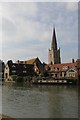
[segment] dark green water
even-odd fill
[[[51,86],[39,85],[35,86],[27,85],[20,85],[12,84],[6,83],[8,84],[4,84],[2,90],[2,110],[3,114],[10,115],[8,116],[19,118],[78,118],[78,90],[76,86],[60,86],[57,85],[53,86],[49,85]]]

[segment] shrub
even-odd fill
[[[12,75],[11,77],[13,81],[16,81],[18,76],[16,75]]]

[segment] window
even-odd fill
[[[13,69],[12,73],[16,73],[15,69],[14,71]]]
[[[11,66],[14,68],[15,68],[15,65]]]
[[[26,73],[26,71],[23,71],[23,73]]]
[[[8,69],[8,67],[5,68]]]
[[[61,78],[62,76],[62,71],[60,74]]]
[[[57,77],[57,74],[55,74],[55,77]]]
[[[24,68],[26,68],[26,65],[24,65]]]
[[[66,75],[66,71],[64,74],[64,78]]]
[[[54,67],[52,65],[51,70],[52,71],[54,71]]]
[[[63,66],[63,70],[65,70],[69,68],[69,66]]]
[[[56,69],[59,70],[59,68]]]

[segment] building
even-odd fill
[[[80,78],[80,59],[79,59],[75,62],[73,58],[71,63],[63,63],[61,64],[60,49],[60,47],[58,50],[57,45],[56,35],[55,28],[53,30],[52,41],[51,45],[51,49],[49,49],[48,56],[48,64],[45,65],[45,68],[47,72],[48,72],[50,76],[56,79],[69,78],[69,79],[72,78],[76,79]]]
[[[54,64],[47,64],[45,67],[45,68],[49,73],[50,76],[56,79],[65,79],[65,78],[69,79],[67,78],[72,79],[78,79],[78,74],[79,76],[78,70],[78,68],[80,72],[80,68],[79,64],[80,62],[78,61],[76,61],[76,62],[72,60],[72,62],[70,63]]]
[[[57,46],[57,42],[56,38],[55,27],[53,31],[52,40],[51,49],[49,49],[48,56],[48,64],[57,64],[61,63],[60,52],[60,47],[58,50]]]
[[[44,74],[45,70],[45,68],[43,64],[41,62],[38,57],[36,58],[35,58],[23,61],[19,61],[20,63],[25,64],[30,64],[34,65],[34,72],[38,74],[41,74],[39,73]]]
[[[3,80],[4,78],[4,71],[5,65],[3,61],[1,59],[0,61],[0,80]]]
[[[23,77],[28,76],[33,76],[34,74],[34,65],[30,64],[25,64],[17,63],[13,63],[11,59],[10,62],[9,60],[5,66],[4,71],[4,77],[5,81],[9,81],[12,80],[12,76],[14,75]]]

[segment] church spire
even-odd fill
[[[51,46],[52,50],[54,48],[56,51],[57,49],[57,43],[56,38],[55,27],[53,30],[52,42]]]

